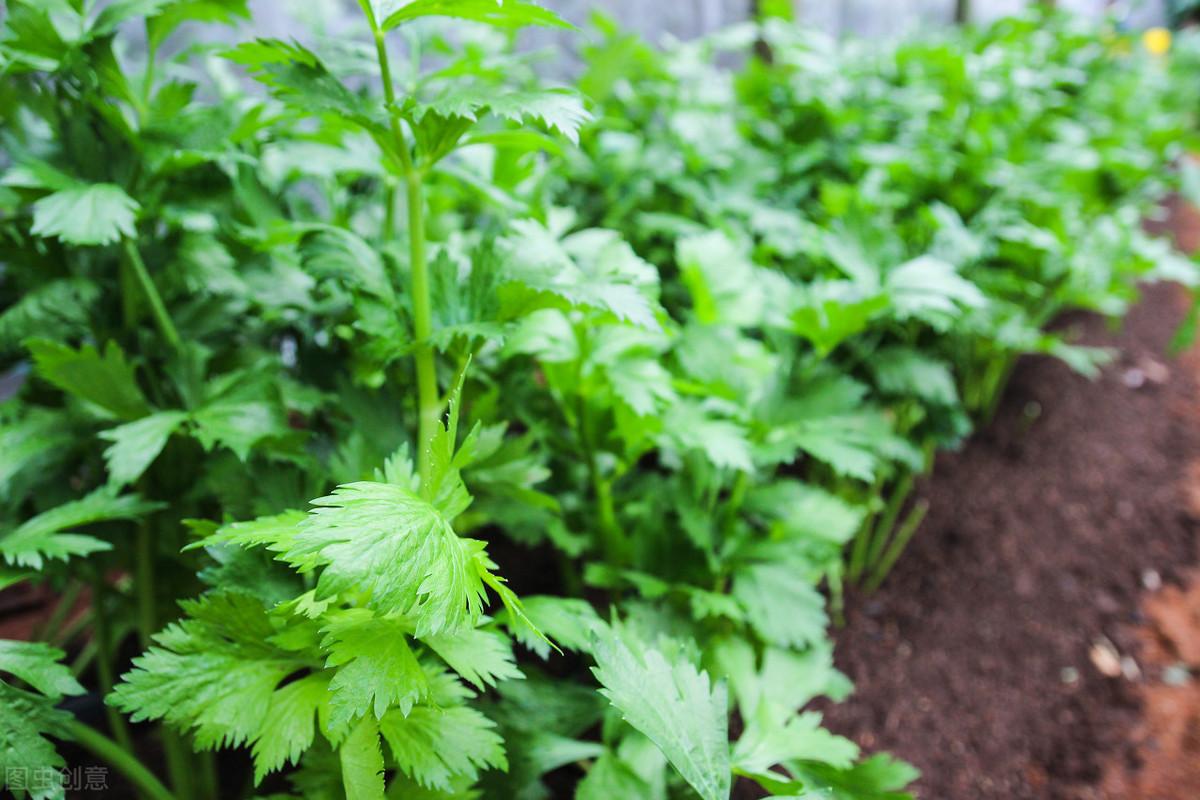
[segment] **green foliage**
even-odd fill
[[[61,770],[64,762],[47,736],[70,738],[65,726],[71,715],[55,707],[64,695],[84,694],[85,690],[72,675],[69,669],[58,662],[64,653],[42,643],[0,640],[0,774],[4,776],[2,785],[18,797],[31,796],[36,800],[65,797]],[[28,684],[32,691],[12,684],[6,675]]]
[[[704,800],[721,800],[728,797],[730,790],[730,759],[727,728],[727,697],[724,685],[713,686],[708,675],[698,670],[680,654],[672,660],[646,641],[627,641],[628,635],[621,627],[615,627],[598,637],[593,649],[597,664],[593,671],[602,687],[601,691],[620,712],[627,722],[655,743],[672,764]]]
[[[845,698],[851,685],[833,666],[826,606],[846,582],[878,582],[921,517],[902,514],[914,477],[991,413],[1016,357],[1042,352],[1093,374],[1105,357],[1046,328],[1064,310],[1123,314],[1143,278],[1200,283],[1195,264],[1141,231],[1138,221],[1166,187],[1197,193],[1195,167],[1168,168],[1195,139],[1197,93],[1185,36],[1166,65],[1103,43],[1070,19],[1024,19],[885,45],[826,42],[765,5],[760,23],[657,51],[600,19],[576,89],[548,84],[513,35],[522,26],[570,27],[528,0],[361,0],[361,37],[247,40],[223,51],[183,40],[198,23],[236,24],[249,14],[243,0],[124,0],[103,4],[8,0],[0,45],[6,170],[0,180],[0,372],[15,391],[0,402],[0,589],[28,580],[92,594],[91,625],[59,632],[83,651],[81,681],[107,694],[110,733],[121,740],[126,721],[164,723],[171,787],[182,796],[205,765],[187,750],[247,748],[258,784],[293,787],[289,797],[547,798],[546,774],[576,781],[576,798],[728,797],[735,780],[751,780],[776,797],[901,800],[916,771],[825,731],[811,701]],[[60,766],[52,741],[84,729],[57,702],[83,690],[47,645],[0,642],[0,765]],[[118,660],[133,634],[150,645],[128,668]],[[128,34],[144,27],[145,60]]]

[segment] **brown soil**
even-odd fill
[[[1172,361],[1166,347],[1184,313],[1186,300],[1175,286],[1150,287],[1119,332],[1097,317],[1079,316],[1064,323],[1081,342],[1117,348],[1119,356],[1094,383],[1047,358],[1022,361],[993,424],[959,451],[939,458],[933,475],[919,491],[933,506],[926,523],[881,592],[852,602],[845,628],[836,634],[839,664],[859,688],[849,702],[825,709],[830,726],[871,750],[886,749],[918,766],[925,773],[915,789],[922,800],[1195,800],[1200,797],[1200,682],[1195,671],[1200,643],[1200,591],[1188,566],[1197,564],[1200,505],[1200,357]]]

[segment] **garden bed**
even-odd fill
[[[1197,543],[1196,461],[1200,451],[1200,410],[1196,390],[1200,370],[1193,355],[1172,361],[1165,351],[1186,310],[1186,298],[1176,286],[1155,286],[1117,332],[1096,316],[1075,316],[1065,321],[1086,343],[1116,348],[1120,354],[1094,383],[1049,359],[1033,358],[1021,362],[993,424],[956,453],[944,454],[920,493],[932,502],[931,517],[881,592],[850,604],[847,624],[837,635],[837,661],[859,688],[846,703],[825,709],[831,727],[869,749],[887,749],[923,769],[917,792],[925,798],[1135,798],[1192,800],[1200,789],[1196,676],[1180,687],[1188,644],[1196,642],[1196,593],[1175,588],[1196,580]]]

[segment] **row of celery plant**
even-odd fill
[[[112,41],[120,23],[144,15],[152,54],[179,21],[239,15],[242,3],[117,3],[97,15],[74,3],[13,2],[4,40],[9,137],[4,334],[31,353],[35,376],[6,407],[4,434],[20,455],[6,477],[5,581],[50,580],[69,598],[86,581],[94,595],[78,667],[106,694],[130,607],[148,633],[176,596],[204,587],[110,696],[110,741],[52,707],[58,697],[83,690],[46,644],[5,643],[0,668],[32,688],[0,684],[22,711],[2,724],[35,745],[12,766],[59,764],[46,735],[76,740],[112,760],[147,796],[224,797],[237,790],[184,749],[250,746],[256,782],[284,769],[295,796],[544,797],[543,775],[560,770],[577,781],[576,797],[725,797],[739,775],[780,796],[898,797],[913,771],[824,731],[806,703],[850,690],[831,662],[820,582],[838,588],[850,540],[852,577],[878,582],[920,516],[896,528],[910,476],[992,402],[1011,357],[1028,348],[1091,362],[1039,328],[1056,309],[1084,306],[1117,313],[1137,275],[1191,270],[1137,234],[1135,211],[1187,121],[1152,65],[1113,55],[1079,32],[1050,41],[1029,23],[1006,23],[972,39],[903,45],[888,57],[836,48],[776,22],[660,53],[615,32],[591,53],[581,86],[600,116],[571,147],[587,115],[576,93],[540,87],[529,56],[511,54],[505,29],[562,23],[532,3],[459,0],[361,3],[366,37],[306,47],[267,39],[246,43],[219,60],[190,50],[136,76]],[[170,792],[144,769],[117,710],[166,722]],[[1085,229],[1107,235],[1070,260],[1069,280],[1045,283],[1065,261],[1016,249],[1047,231],[1071,248]],[[759,40],[772,52],[735,73],[713,66],[719,50],[745,51]],[[272,100],[249,99],[227,73],[232,61],[269,86]],[[1051,200],[993,191],[1010,163],[1022,187],[1046,186]],[[530,593],[521,603],[498,575],[484,543]],[[1065,147],[1094,150],[1100,160],[1061,163]],[[1081,144],[1079,125],[1110,126]],[[494,618],[483,612],[489,589],[501,602]],[[1028,64],[1056,77],[1030,84]],[[959,101],[931,114],[936,94]],[[177,555],[185,517],[192,544]],[[197,82],[219,99],[194,101]]]

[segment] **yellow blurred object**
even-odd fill
[[[1164,56],[1170,49],[1172,40],[1172,36],[1170,31],[1164,28],[1157,27],[1146,30],[1142,37],[1143,45],[1148,52],[1157,56]]]

